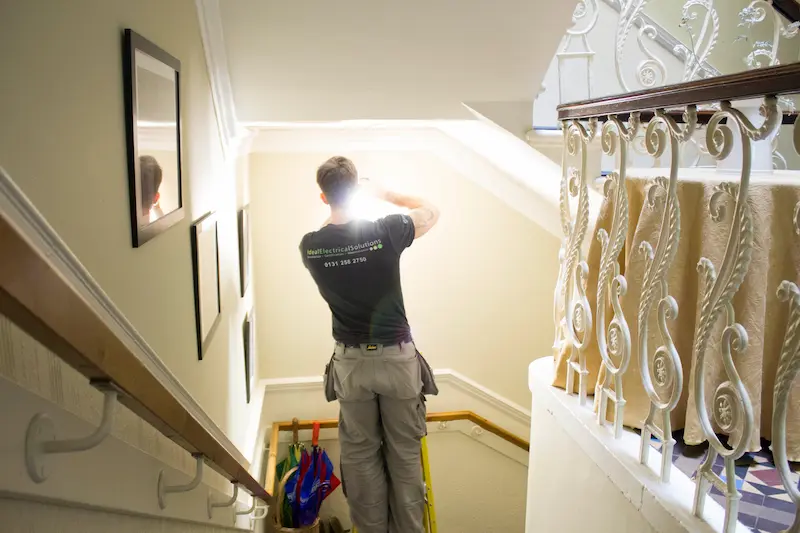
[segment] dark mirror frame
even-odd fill
[[[254,311],[251,309],[245,316],[242,324],[244,359],[246,400],[249,405],[251,399],[251,388],[254,375],[254,367],[253,358],[255,339]]]
[[[185,216],[183,194],[181,150],[180,89],[180,76],[181,64],[179,60],[130,29],[125,29],[123,37],[123,67],[128,169],[131,225],[133,247],[139,247],[181,221]],[[138,50],[165,64],[175,71],[175,92],[176,112],[178,197],[179,207],[152,223],[144,219],[140,208],[141,188],[137,134],[137,113],[136,68],[135,53]]]
[[[249,204],[240,209],[237,215],[238,225],[239,251],[240,289],[241,297],[245,296],[250,283],[250,279],[251,275],[250,268],[251,241],[250,236],[250,213]]]

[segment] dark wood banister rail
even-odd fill
[[[796,22],[800,20],[800,4],[798,4],[797,0],[773,0],[773,8],[781,14],[791,22]]]
[[[179,402],[137,358],[81,297],[21,235],[0,215],[0,312],[52,352],[91,380],[110,381],[121,391],[120,402],[190,453],[203,455],[207,464],[226,478],[237,483],[254,497],[267,501],[270,495],[249,472],[249,466],[243,457],[235,457],[197,420]]]
[[[728,100],[730,101],[764,97],[768,95],[776,96],[800,93],[800,63],[753,70],[740,73],[605,97],[596,99],[558,105],[558,120],[581,120],[593,118],[600,118],[610,115],[626,115],[636,112],[646,112],[661,109],[681,108],[690,105],[699,105]]]
[[[295,427],[299,430],[312,430],[315,423],[319,423],[321,429],[334,429],[338,427],[338,420],[308,421],[309,420],[299,421],[296,425],[291,421],[273,423],[270,441],[269,454],[266,470],[266,479],[265,486],[272,494],[275,481],[280,432],[294,431]],[[528,441],[498,426],[492,422],[470,411],[455,411],[453,412],[429,413],[427,417],[427,422],[437,422],[468,421],[512,444],[527,452],[530,448]]]

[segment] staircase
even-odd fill
[[[418,243],[404,265],[409,308],[419,319],[415,333],[436,357],[442,395],[431,402],[430,451],[439,526],[444,533],[521,531],[527,511],[527,531],[583,531],[590,519],[617,533],[621,523],[597,502],[607,495],[630,521],[629,531],[680,531],[689,522],[704,531],[723,522],[726,510],[718,505],[702,521],[676,503],[631,451],[637,437],[614,438],[587,409],[552,387],[543,362],[525,379],[529,361],[549,353],[554,340],[563,342],[557,297],[555,325],[550,305],[569,279],[564,246],[583,254],[586,243],[573,233],[576,213],[566,208],[561,119],[602,120],[608,113],[558,115],[558,104],[707,77],[797,58],[797,3],[776,0],[760,22],[747,2],[690,0],[684,13],[663,1],[601,0],[540,1],[500,0],[487,9],[485,0],[408,1],[391,5],[364,0],[291,2],[257,0],[112,3],[102,0],[79,0],[53,10],[44,0],[30,0],[5,10],[0,20],[0,61],[9,81],[0,109],[0,220],[0,403],[19,406],[2,414],[0,529],[97,533],[114,529],[213,532],[264,529],[269,454],[276,450],[273,425],[292,418],[333,419],[336,407],[320,398],[318,374],[321,354],[329,350],[328,311],[317,302],[296,258],[297,234],[319,222],[312,165],[335,152],[354,153],[401,184],[422,189],[448,205],[439,242]],[[183,225],[137,251],[128,244],[124,119],[117,28],[129,24],[181,58],[186,216]],[[196,358],[189,225],[209,211],[218,211],[221,316],[212,351],[201,362]],[[60,441],[99,445],[82,453],[46,454],[48,479],[37,484],[36,446],[28,445],[28,427],[43,412],[51,418]],[[593,179],[619,167],[594,141],[585,147],[588,161],[580,186],[588,201],[587,228],[592,228],[603,203]],[[253,202],[254,283],[241,292],[236,212]],[[242,319],[257,308],[257,386],[252,401],[246,397]],[[787,132],[766,152],[779,166],[800,167]],[[712,164],[699,137],[682,145],[683,166]],[[653,163],[639,137],[630,143],[631,166],[666,166],[668,157]],[[62,47],[75,33],[82,62],[64,64]],[[591,473],[579,482],[580,504],[571,501],[579,462]],[[123,406],[113,421],[104,399],[115,393]],[[334,454],[337,445],[332,427],[322,439]],[[431,264],[448,264],[448,275],[431,276]],[[518,445],[531,435],[530,458]],[[721,102],[706,97],[710,115]],[[678,488],[694,491],[687,477]],[[646,120],[660,107],[643,109]],[[344,515],[342,499],[331,506]],[[677,529],[659,528],[672,519]],[[87,79],[98,92],[86,93]]]
[[[602,97],[738,72],[755,68],[795,62],[799,58],[800,40],[796,38],[795,24],[800,9],[794,0],[769,2],[775,10],[763,11],[767,3],[736,0],[731,2],[693,1],[667,10],[668,2],[639,2],[623,0],[585,0],[580,2],[573,15],[573,26],[564,38],[548,69],[534,106],[533,127],[525,136],[531,146],[560,164],[562,155],[556,133],[560,130],[556,109],[559,104]],[[800,162],[787,140],[792,134],[784,127],[774,141],[774,165],[776,169],[800,169]],[[682,152],[682,165],[688,167],[713,166],[713,162],[703,148],[702,134]],[[640,135],[628,156],[633,167],[650,167],[655,164],[644,148],[644,137]],[[589,158],[591,175],[598,176],[614,168],[614,161],[601,155],[596,145],[597,153]],[[794,101],[788,97],[783,104],[794,109]]]

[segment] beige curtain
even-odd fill
[[[774,380],[788,316],[786,304],[778,300],[776,292],[781,280],[789,280],[800,284],[800,236],[795,233],[792,218],[794,208],[800,200],[800,187],[790,184],[760,182],[751,184],[749,197],[754,229],[754,244],[750,268],[733,302],[737,321],[747,329],[749,342],[745,352],[733,357],[752,402],[756,427],[750,441],[750,451],[761,450],[760,437],[771,439]],[[693,347],[696,327],[700,319],[701,288],[697,265],[701,257],[710,258],[717,270],[721,267],[730,228],[733,205],[731,200],[722,221],[714,222],[709,215],[708,204],[714,189],[714,183],[694,181],[680,181],[678,191],[681,213],[681,231],[679,249],[668,276],[669,292],[679,303],[679,317],[670,323],[670,332],[683,364],[684,384],[681,400],[672,415],[673,429],[685,429],[685,441],[691,445],[705,441],[694,406],[694,360]],[[655,247],[660,229],[663,203],[653,208],[646,205],[646,194],[650,179],[629,179],[626,183],[630,207],[626,244],[619,258],[621,269],[628,282],[628,291],[622,302],[624,313],[631,331],[632,345],[631,363],[623,382],[623,392],[626,400],[624,424],[629,427],[640,428],[649,411],[649,400],[639,378],[637,313],[645,266],[639,247],[641,242],[648,241]],[[720,354],[722,318],[712,334],[705,365],[706,403],[710,415],[714,391],[726,378]],[[590,272],[587,296],[595,311],[601,248],[595,237],[597,229],[604,228],[610,232],[612,212],[607,201],[603,206],[594,231],[587,260]],[[787,427],[789,460],[800,461],[800,392],[794,390],[790,398]],[[603,378],[602,363],[595,338],[590,343],[586,352],[589,371],[589,394],[594,393],[594,384]],[[556,354],[555,386],[565,388],[567,353]],[[650,354],[663,343],[652,315],[648,335]],[[614,315],[607,307],[607,321]],[[609,408],[608,419],[614,419]]]

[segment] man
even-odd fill
[[[159,205],[160,195],[159,191],[163,177],[162,169],[156,159],[149,155],[144,155],[139,158],[141,181],[141,209],[142,215],[148,223],[153,222],[162,216],[163,213]]]
[[[422,199],[383,190],[364,180],[360,185],[355,164],[343,157],[333,157],[318,168],[317,175],[322,201],[331,207],[331,216],[324,227],[303,237],[300,248],[305,263],[333,315],[334,356],[326,372],[326,394],[329,401],[340,400],[340,419],[341,469],[353,522],[360,533],[423,533],[424,490],[420,462],[420,440],[426,434],[424,394],[437,394],[430,369],[415,348],[405,312],[400,280],[399,260],[402,253],[416,239],[425,235],[438,222],[439,210]],[[377,198],[410,210],[407,215],[391,215],[373,222],[355,219],[348,211],[348,204],[358,187],[371,192]]]

